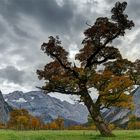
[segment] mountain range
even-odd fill
[[[0,113],[1,117],[0,120],[1,122],[5,122],[7,121],[9,117],[9,113],[12,109],[13,108],[24,108],[28,110],[31,115],[38,117],[45,123],[46,123],[50,122],[58,117],[63,117],[65,121],[65,126],[76,124],[83,124],[87,122],[88,115],[89,113],[86,107],[82,104],[77,103],[73,104],[70,103],[66,101],[62,101],[49,95],[45,95],[43,92],[39,91],[32,91],[25,93],[21,91],[15,91],[13,92],[8,94],[4,94],[0,93]],[[140,117],[140,88],[137,88],[137,89],[133,95],[134,106],[134,110],[128,110],[130,109],[111,107],[113,108],[102,110],[102,114],[107,122],[116,123],[114,124],[122,125],[126,124],[129,120],[129,115],[131,114],[135,114],[139,119]]]
[[[65,125],[80,124],[86,123],[87,121],[88,112],[85,106],[81,104],[72,104],[66,101],[62,101],[49,95],[45,95],[43,92],[39,91],[33,91],[25,93],[24,93],[20,91],[16,91],[5,95],[4,96],[5,101],[13,108],[18,108],[16,109],[23,108],[24,108],[28,110],[30,114],[39,118],[45,123],[46,123],[50,122],[58,117],[58,116],[64,118],[65,122]]]

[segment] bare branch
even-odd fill
[[[56,58],[56,59],[59,63],[64,69],[70,71],[68,72],[72,72],[75,77],[78,78],[79,78],[78,75],[78,73],[69,67],[62,63],[64,62],[60,61],[62,60],[58,58],[57,55],[56,55],[52,53],[51,54],[52,56]],[[75,64],[75,66],[76,66],[76,65]]]
[[[91,27],[93,26],[91,25],[86,22],[86,26],[87,24],[90,28]]]
[[[50,93],[51,92],[55,92],[64,94],[73,95],[80,95],[80,92],[76,91],[78,92],[75,91],[67,90],[63,87],[55,87],[55,89],[51,89],[49,92],[49,90],[45,90],[41,87],[36,87],[36,88],[40,89],[46,94]]]

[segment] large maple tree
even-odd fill
[[[127,4],[126,2],[117,2],[111,11],[112,14],[111,18],[103,17],[97,18],[93,26],[89,25],[89,28],[84,31],[85,39],[82,41],[83,47],[75,57],[76,60],[79,60],[80,66],[77,66],[69,61],[69,54],[63,47],[58,37],[54,37],[50,36],[48,42],[42,44],[41,48],[43,52],[52,58],[52,62],[45,65],[43,70],[37,70],[38,77],[45,80],[45,85],[40,88],[46,92],[44,93],[57,92],[64,94],[78,95],[87,108],[96,126],[100,132],[104,136],[111,136],[113,135],[106,122],[101,114],[101,109],[112,106],[132,108],[132,96],[127,92],[131,92],[132,87],[134,83],[130,76],[129,67],[131,66],[131,62],[126,59],[123,59],[121,54],[119,50],[112,45],[112,41],[117,38],[125,35],[125,30],[130,30],[134,25],[133,21],[129,20],[127,15],[124,12],[126,8]],[[98,97],[95,102],[91,97],[90,88],[95,88],[98,92]],[[99,70],[98,66],[102,66],[102,70]]]

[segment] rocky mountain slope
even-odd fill
[[[103,115],[107,121],[111,123],[115,123],[122,126],[126,124],[129,120],[129,115],[131,114],[136,115],[139,119],[140,117],[140,87],[136,89],[133,95],[134,107],[134,108],[135,109],[131,110],[124,108],[120,108],[112,107],[111,109],[107,109],[103,111]]]
[[[2,123],[6,123],[8,121],[9,117],[9,114],[11,110],[12,112],[12,107],[11,107],[5,102],[2,94],[0,90],[0,122]]]
[[[15,108],[24,108],[28,110],[33,116],[36,116],[40,118],[46,123],[51,121],[55,119],[59,116],[64,118],[65,119],[65,123],[66,125],[73,124],[82,124],[87,122],[87,118],[88,112],[85,106],[81,104],[71,104],[65,101],[60,101],[60,100],[45,94],[40,91],[33,91],[26,93],[24,93],[20,91],[15,91],[15,92],[5,95],[4,96],[6,102],[11,106]]]

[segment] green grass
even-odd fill
[[[109,138],[104,138],[100,136],[99,137],[99,133],[95,131],[81,131],[83,130],[77,131],[70,131],[72,130],[66,131],[68,130],[62,131],[23,131],[5,130],[0,130],[0,140],[140,140],[140,130],[122,130],[114,131],[114,133],[116,136],[117,137]]]

